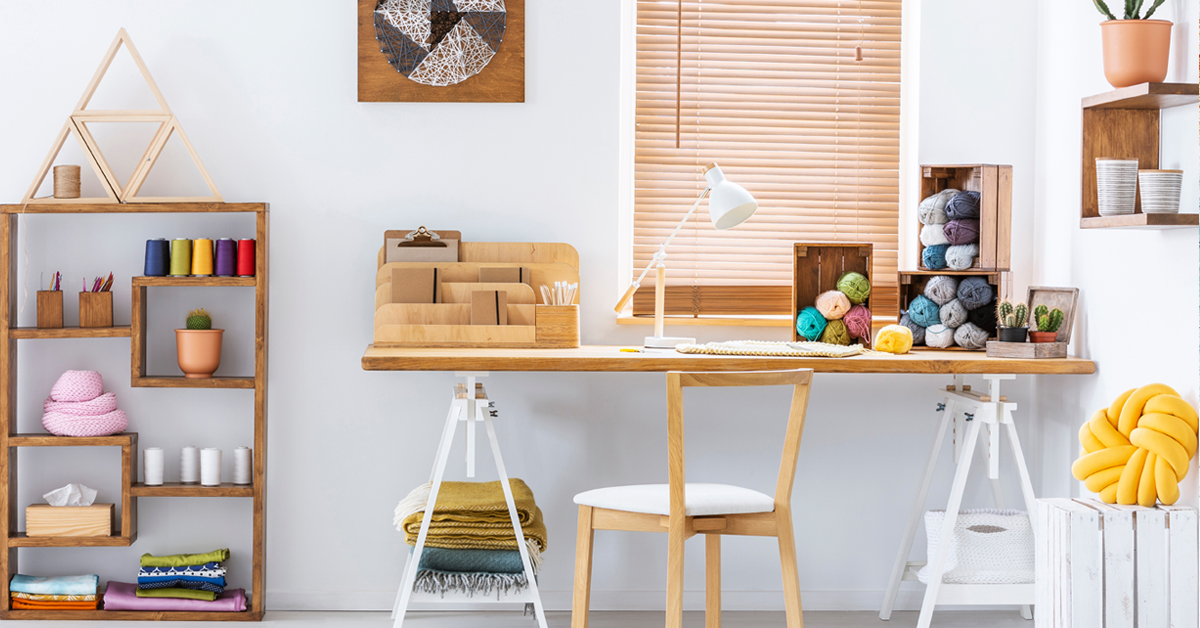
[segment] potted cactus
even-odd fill
[[[1123,17],[1119,19],[1113,14],[1104,0],[1092,0],[1098,11],[1107,19],[1101,23],[1103,62],[1106,79],[1116,88],[1120,88],[1147,82],[1161,82],[1167,77],[1172,21],[1149,19],[1165,0],[1149,0],[1150,4],[1143,16],[1142,9],[1147,0],[1125,0]]]
[[[202,308],[191,311],[186,319],[186,329],[176,329],[177,349],[177,359],[179,367],[186,378],[211,378],[220,364],[223,330],[219,329],[212,329],[212,319],[208,312]]]
[[[999,326],[998,333],[999,340],[1003,342],[1026,342],[1028,333],[1027,321],[1028,315],[1028,307],[1023,303],[1014,304],[1006,300],[1000,300],[997,306],[997,321]]]
[[[1034,320],[1037,330],[1028,332],[1030,340],[1035,343],[1044,343],[1055,342],[1057,338],[1057,333],[1064,320],[1064,312],[1058,308],[1050,310],[1044,305],[1038,305],[1034,311]]]

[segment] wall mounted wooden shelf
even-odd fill
[[[200,379],[190,379],[179,376],[150,376],[148,377],[133,377],[131,383],[132,387],[161,388],[199,388],[216,389],[220,388],[233,389],[254,389],[256,385],[256,379],[252,377],[216,377]]]
[[[8,547],[126,547],[132,545],[136,540],[136,533],[130,537],[117,536],[101,537],[27,537],[24,532],[19,532],[8,538]]]
[[[253,485],[237,485],[230,483],[223,483],[218,486],[205,486],[197,484],[185,484],[174,482],[160,485],[148,486],[143,483],[135,483],[132,488],[133,495],[140,497],[253,497]]]
[[[133,278],[133,287],[165,286],[188,287],[253,287],[257,286],[255,277],[152,277],[141,276]]]
[[[1136,213],[1122,216],[1107,216],[1085,217],[1081,219],[1081,228],[1152,229],[1160,230],[1194,228],[1200,225],[1200,214],[1191,213],[1169,214],[1154,214]]]
[[[131,326],[115,326],[111,327],[81,328],[77,327],[49,328],[32,328],[26,327],[9,329],[9,337],[13,339],[54,339],[77,338],[127,338],[131,336]]]

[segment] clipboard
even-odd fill
[[[391,230],[385,231],[385,263],[402,262],[459,262],[459,244],[461,240],[461,232],[445,230],[429,230],[422,226],[413,231]]]

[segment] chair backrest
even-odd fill
[[[730,372],[669,372],[667,379],[668,401],[668,428],[669,472],[672,515],[683,513],[685,475],[684,464],[683,387],[708,387],[793,386],[793,391],[775,495],[776,508],[790,504],[813,372],[812,368],[786,371]]]

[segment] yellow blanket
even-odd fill
[[[499,481],[482,483],[474,482],[442,482],[426,542],[426,546],[450,549],[482,549],[517,550],[517,542]],[[544,552],[547,545],[547,532],[541,511],[536,505],[532,491],[521,479],[511,478],[510,483],[519,520],[525,537],[535,541]],[[408,544],[415,545],[424,514],[422,510],[404,516],[403,526]]]

